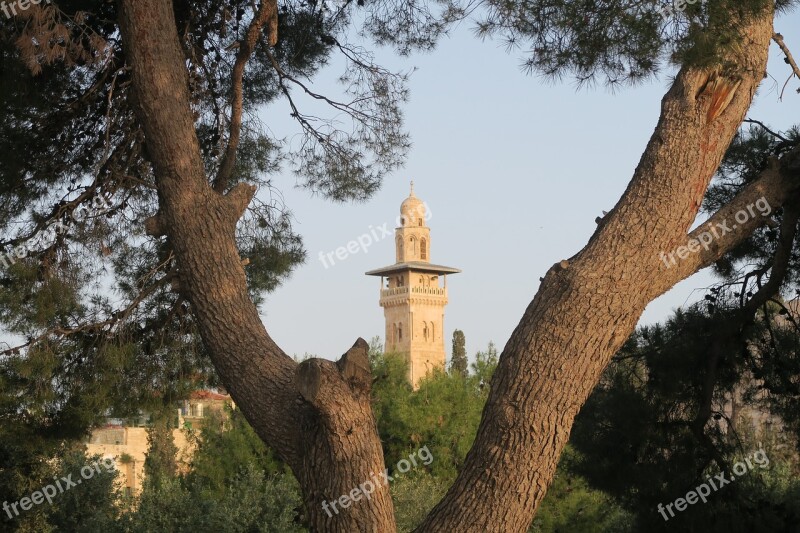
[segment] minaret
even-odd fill
[[[460,273],[459,269],[430,263],[431,251],[430,229],[426,223],[430,216],[425,203],[415,196],[412,181],[410,195],[401,203],[399,225],[395,231],[396,264],[367,272],[366,275],[381,277],[380,304],[383,308],[386,322],[385,351],[406,355],[409,365],[408,380],[416,389],[421,378],[435,367],[444,368],[446,357],[444,338],[444,309],[448,301],[446,279],[447,274]]]

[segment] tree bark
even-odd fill
[[[763,195],[773,208],[781,204],[794,187],[787,173],[775,163],[707,224],[687,236],[708,185],[746,113],[765,73],[774,12],[770,9],[743,23],[743,43],[728,55],[726,69],[682,68],[662,102],[661,117],[624,195],[599,226],[585,248],[569,260],[555,264],[545,276],[539,290],[502,352],[475,442],[454,485],[417,531],[526,532],[553,476],[576,415],[599,380],[603,370],[631,333],[648,303],[702,267],[708,265],[766,221],[757,212],[744,223],[734,222],[734,214]],[[670,253],[716,223],[725,222],[731,230],[715,239],[707,251],[703,249],[671,264],[662,260],[661,252]]]
[[[370,531],[392,531],[396,528],[388,485],[376,486],[369,500],[362,499],[337,513],[323,511],[322,502],[333,502],[384,470],[384,461],[370,402],[370,384],[366,342],[360,339],[337,364],[321,360],[307,361],[299,366],[271,340],[248,293],[245,274],[236,245],[234,229],[256,190],[242,183],[224,195],[212,190],[204,169],[190,105],[187,74],[170,0],[120,0],[120,25],[137,101],[137,111],[145,132],[148,153],[157,180],[160,210],[147,224],[148,233],[167,236],[174,251],[180,275],[180,289],[191,304],[203,340],[224,385],[261,438],[287,462],[302,485],[307,511],[314,529],[335,532]]]

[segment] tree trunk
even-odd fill
[[[713,219],[718,222],[728,219],[733,232],[719,237],[707,251],[701,249],[673,265],[662,260],[661,252],[671,253],[689,240],[686,233],[695,219],[704,193],[736,131],[743,120],[765,71],[774,11],[770,10],[744,24],[742,46],[727,58],[735,68],[707,70],[684,66],[663,101],[660,119],[625,194],[603,221],[585,248],[569,260],[555,264],[544,277],[540,289],[502,352],[475,442],[454,485],[417,531],[469,531],[526,532],[553,476],[575,418],[612,357],[630,335],[647,304],[699,268],[714,260],[765,221],[758,214],[734,229],[733,213],[765,194],[773,207],[781,204],[789,187],[782,172],[775,166]]]
[[[384,471],[383,455],[370,402],[370,381],[366,342],[361,339],[336,363],[316,359],[298,365],[271,340],[247,291],[245,273],[236,247],[235,227],[256,190],[242,183],[224,195],[213,191],[205,174],[190,105],[187,74],[175,24],[171,0],[120,0],[120,25],[137,101],[137,111],[145,132],[147,148],[158,186],[160,211],[147,223],[148,234],[167,236],[176,257],[181,291],[192,305],[203,341],[224,384],[260,437],[289,464],[302,486],[307,511],[314,529],[336,532],[369,531],[394,531],[395,523],[388,485],[376,484],[372,493],[338,512],[323,510],[322,502],[334,502]]]

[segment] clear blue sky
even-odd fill
[[[394,263],[393,240],[386,238],[326,269],[318,257],[387,222],[393,231],[401,202],[408,194],[409,181],[414,179],[416,194],[431,206],[431,261],[464,270],[448,279],[450,301],[444,319],[448,357],[454,328],[465,331],[469,357],[492,340],[502,349],[538,288],[539,279],[552,264],[579,251],[595,228],[594,218],[612,207],[624,190],[657,121],[661,99],[669,83],[667,75],[652,83],[612,94],[602,87],[577,91],[571,79],[552,85],[519,70],[520,57],[508,53],[495,41],[480,42],[466,23],[444,39],[433,53],[401,59],[386,51],[378,52],[381,63],[397,71],[418,67],[410,81],[411,101],[405,106],[407,126],[414,142],[406,167],[387,178],[382,189],[368,203],[343,205],[330,202],[295,187],[296,179],[288,170],[275,178],[308,249],[308,260],[265,303],[262,316],[273,338],[290,354],[337,358],[359,337],[383,336],[383,311],[378,305],[378,279],[364,276],[365,271]],[[797,80],[792,81],[781,104],[777,94],[790,72],[776,45],[772,46],[769,73],[775,77],[765,80],[750,115],[782,130],[800,121],[800,95],[796,94]],[[701,272],[649,305],[641,321],[647,323],[663,320],[673,309],[700,298],[711,277]],[[262,111],[261,118],[279,136],[293,131],[285,104],[281,103]],[[800,59],[800,14],[779,20],[775,26]],[[334,64],[313,81],[319,91],[333,91],[341,66]]]

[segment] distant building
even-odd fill
[[[179,427],[189,429],[201,429],[205,421],[213,410],[223,414],[227,405],[234,406],[230,396],[205,390],[193,392],[188,400],[184,401],[179,409]]]
[[[400,226],[395,229],[396,261],[393,265],[370,271],[365,275],[381,277],[379,304],[384,310],[386,324],[385,335],[385,351],[405,354],[409,364],[408,377],[410,383],[416,388],[420,380],[434,368],[444,368],[446,357],[444,337],[444,309],[448,301],[446,275],[462,272],[458,269],[430,263],[431,255],[431,242],[430,229],[426,223],[429,213],[425,203],[414,195],[412,181],[410,195],[401,204]]]
[[[149,415],[126,420],[116,419],[108,419],[106,424],[93,430],[86,445],[87,453],[113,459],[120,474],[118,480],[126,496],[136,496],[141,492],[144,475],[144,464],[148,448],[147,430]],[[179,407],[176,414],[177,428],[173,430],[173,438],[178,451],[177,461],[180,470],[187,469],[195,449],[194,444],[187,439],[186,429],[196,430],[200,429],[209,415],[215,411],[223,413],[226,405],[234,406],[230,396],[207,391],[195,391]]]

